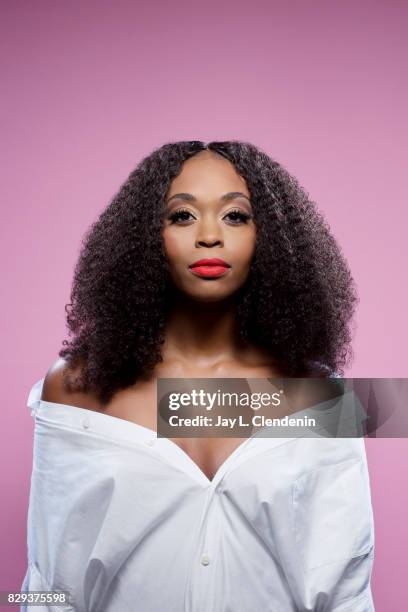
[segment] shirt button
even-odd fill
[[[150,439],[146,441],[146,444],[150,446],[153,446],[155,442],[155,440],[154,439]]]
[[[89,417],[83,417],[81,421],[82,426],[84,429],[88,429],[90,426],[90,422]]]
[[[201,559],[201,564],[205,566],[209,565],[210,561],[209,556],[206,554],[202,554]]]

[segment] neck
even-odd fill
[[[165,342],[163,348],[163,357],[168,358],[174,358],[204,366],[209,366],[217,362],[235,358],[243,348],[238,333],[238,324],[236,316],[236,305],[232,298],[216,302],[200,302],[183,297],[175,298],[168,317]]]

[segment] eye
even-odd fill
[[[231,225],[238,225],[243,223],[247,223],[253,216],[238,209],[234,209],[225,215],[223,219],[228,218]],[[192,214],[189,210],[185,209],[178,209],[170,214],[168,217],[172,224],[179,222],[179,224],[184,224],[190,221],[189,216],[194,218]]]
[[[235,224],[246,223],[253,217],[251,215],[242,211],[238,209],[231,210],[224,218],[228,217],[232,218],[231,223],[231,224]]]
[[[188,215],[192,216],[192,213],[186,209],[178,209],[169,215],[168,219],[173,223],[174,223],[179,220],[183,222],[189,221],[188,216]]]

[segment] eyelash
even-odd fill
[[[237,214],[241,219],[242,223],[246,223],[252,218],[250,214],[245,213],[238,209],[236,209],[229,211],[226,216],[233,214]],[[184,213],[192,215],[192,213],[186,209],[179,209],[170,214],[168,218],[174,223]],[[232,224],[235,225],[239,225],[239,222],[233,221]]]

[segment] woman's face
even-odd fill
[[[255,252],[256,231],[250,199],[250,194],[244,180],[228,160],[209,151],[203,151],[188,159],[183,165],[182,171],[171,183],[166,198],[163,231],[164,246],[169,265],[171,278],[175,286],[183,293],[194,299],[201,301],[219,301],[234,294],[244,283],[248,276],[251,261]],[[216,258],[223,260],[225,266],[209,261],[211,265],[191,266],[202,259],[211,260]]]

